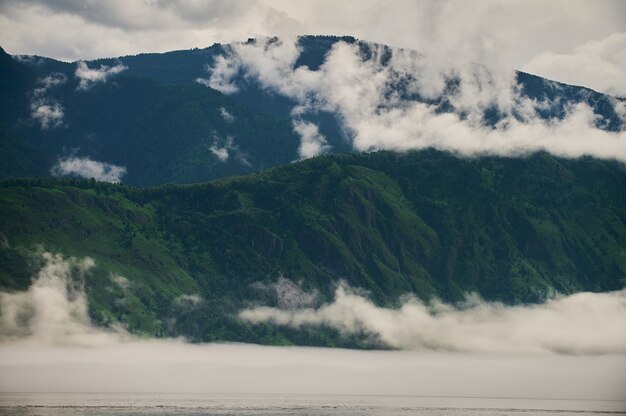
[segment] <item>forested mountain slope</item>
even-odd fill
[[[278,305],[275,284],[286,277],[301,292],[312,294],[317,305],[329,300],[339,281],[366,291],[377,304],[393,307],[407,292],[425,300],[435,297],[458,303],[474,291],[486,299],[514,304],[540,301],[555,293],[622,289],[626,275],[626,171],[621,163],[585,158],[567,161],[541,152],[524,158],[460,158],[436,150],[402,153],[381,152],[359,155],[329,155],[244,176],[189,186],[167,186],[145,189],[77,179],[8,179],[0,184],[0,232],[3,237],[1,286],[6,290],[25,289],[38,265],[36,250],[58,252],[68,256],[93,257],[97,267],[84,278],[93,320],[104,325],[120,321],[132,331],[161,335],[185,335],[196,340],[211,340],[363,346],[358,339],[345,340],[332,330],[302,331],[241,322],[236,313],[249,305]]]

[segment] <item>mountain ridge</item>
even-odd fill
[[[477,292],[485,299],[513,304],[543,301],[554,293],[619,290],[626,275],[626,210],[626,173],[619,163],[584,158],[577,160],[558,159],[542,152],[525,158],[460,158],[434,150],[404,153],[379,152],[361,155],[328,155],[243,176],[194,185],[171,185],[146,189],[75,179],[21,179],[0,181],[0,232],[5,240],[1,254],[7,265],[0,282],[6,290],[24,290],[33,274],[32,252],[39,247],[69,256],[94,258],[97,266],[85,283],[93,321],[104,326],[120,322],[133,332],[166,336],[183,335],[197,341],[232,341],[366,347],[367,342],[357,337],[347,340],[325,328],[299,331],[265,324],[258,326],[238,320],[238,311],[251,305],[277,305],[273,287],[283,275],[307,293],[317,293],[317,304],[329,302],[339,281],[366,292],[376,304],[393,308],[402,296],[410,293],[426,301],[438,297],[447,302],[462,302],[468,293]],[[197,308],[179,310],[175,299],[193,295],[202,299]],[[115,276],[124,276],[132,290],[128,291],[115,283]],[[165,324],[174,317],[178,325]]]
[[[232,45],[215,44],[204,49],[176,51],[83,61],[94,80],[87,89],[81,89],[76,73],[80,61],[67,63],[39,57],[12,57],[2,52],[0,79],[7,79],[15,87],[3,91],[4,110],[0,118],[2,146],[6,149],[0,157],[0,177],[49,176],[57,163],[70,157],[84,158],[125,168],[126,174],[119,179],[133,185],[157,185],[165,183],[193,183],[252,171],[300,159],[299,147],[304,139],[295,127],[297,123],[315,127],[306,134],[316,133],[308,140],[317,140],[317,146],[325,152],[338,153],[358,151],[353,145],[349,127],[343,124],[342,115],[326,109],[309,112],[295,118],[292,112],[298,103],[243,75],[234,80],[243,84],[237,93],[224,94],[196,82],[197,78],[211,76],[207,71],[219,56],[225,56]],[[566,116],[570,105],[583,102],[594,111],[596,128],[610,132],[622,131],[623,123],[617,114],[612,100],[619,100],[582,87],[573,87],[517,71],[517,79],[524,97],[532,100],[553,103],[549,107],[535,109],[539,118],[560,120]],[[365,60],[372,56],[372,47],[392,53],[395,49],[347,37],[302,36],[298,39],[299,51],[293,70],[305,66],[313,71],[318,70],[332,48],[339,42],[358,45]],[[493,127],[502,117],[498,110],[488,106],[483,116],[485,125]],[[424,102],[443,113],[453,110],[445,96]],[[174,132],[165,133],[162,107],[169,107],[168,124],[183,126]],[[222,107],[227,114],[237,114],[235,123],[219,117]],[[237,43],[250,46],[273,40],[269,38]],[[121,72],[110,76],[105,72],[119,65]],[[40,149],[31,157],[20,148]],[[188,106],[187,112],[176,114],[176,106]],[[141,117],[144,127],[138,128],[132,120]],[[46,80],[54,76],[61,77],[49,86]],[[409,97],[409,102],[425,100],[419,97]],[[145,157],[155,161],[150,165],[144,164]],[[450,80],[450,92],[455,88],[455,80]],[[189,165],[181,172],[181,164]]]

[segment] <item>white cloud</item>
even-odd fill
[[[219,137],[215,137],[212,146],[208,148],[212,153],[218,160],[222,162],[226,162],[232,154],[241,164],[246,166],[250,166],[250,163],[247,158],[246,154],[241,151],[238,145],[236,145],[232,136],[227,136],[225,140],[220,139]]]
[[[626,100],[613,99],[612,101],[613,101],[614,110],[616,114],[622,121],[622,123],[626,124]]]
[[[39,80],[38,87],[33,90],[30,104],[31,110],[31,117],[40,124],[40,127],[45,130],[59,127],[62,123],[64,116],[64,108],[57,100],[48,96],[47,94],[49,90],[65,83],[66,79],[65,75],[61,73],[53,73],[48,76]]]
[[[626,354],[626,333],[622,329],[626,320],[626,290],[606,293],[580,293],[568,296],[560,296],[538,305],[510,306],[482,301],[475,296],[468,297],[466,304],[459,308],[438,302],[427,305],[413,298],[407,299],[399,309],[389,309],[378,307],[364,297],[341,285],[337,290],[335,300],[316,309],[308,308],[289,310],[267,307],[259,307],[242,311],[239,317],[254,323],[268,322],[273,324],[298,328],[308,325],[323,325],[336,329],[346,336],[364,332],[370,334],[393,348],[426,350],[463,351],[495,353],[543,353],[547,352],[574,354]]]
[[[0,4],[0,36],[3,40],[3,48],[18,54],[36,54],[68,61],[95,59],[101,57],[135,54],[149,51],[158,52],[209,46],[215,42],[228,42],[264,34],[296,33],[293,18],[261,1],[249,0],[207,1],[146,2],[141,0],[130,0],[101,3],[28,1],[22,2],[7,2]]]
[[[228,95],[238,92],[240,90],[229,80],[238,74],[238,63],[233,61],[232,59],[225,59],[222,55],[215,57],[213,64],[211,76],[209,79],[197,78],[196,81],[197,82],[211,88]]]
[[[232,123],[235,121],[235,117],[223,107],[220,107],[219,110],[220,114],[224,120],[225,121],[228,123]]]
[[[224,147],[218,147],[214,145],[209,148],[212,153],[222,162],[224,162],[228,160],[229,156],[228,149]]]
[[[55,128],[61,125],[64,117],[64,108],[57,102],[52,102],[44,103],[40,102],[35,104],[31,104],[31,117],[39,123],[42,129],[47,130],[45,129]]]
[[[585,155],[626,161],[626,130],[613,133],[596,128],[596,117],[588,106],[580,104],[570,108],[564,120],[543,120],[536,112],[552,104],[544,101],[538,102],[521,96],[517,88],[513,71],[494,71],[481,65],[459,63],[446,69],[424,56],[411,51],[393,50],[388,64],[383,63],[387,56],[383,47],[368,43],[372,51],[372,57],[364,61],[358,46],[340,42],[334,45],[319,70],[313,71],[305,67],[293,68],[300,52],[294,40],[277,41],[270,39],[251,43],[233,45],[228,53],[213,70],[219,73],[223,67],[236,68],[228,73],[242,73],[245,79],[254,79],[268,90],[291,98],[297,102],[293,115],[323,110],[336,113],[356,150],[365,151],[380,149],[405,150],[433,147],[466,155],[521,155],[540,150],[544,150],[559,156],[575,158]],[[432,99],[441,98],[447,100],[454,109],[453,113],[439,113],[437,105],[404,99],[395,89],[398,84],[404,85],[408,93]],[[495,126],[486,125],[483,119],[485,110],[492,107],[497,108],[503,117]],[[324,147],[319,140],[312,140],[304,149],[307,156]],[[459,79],[459,85],[451,91],[446,90],[447,79]],[[229,85],[234,81],[222,72],[218,77],[222,83]]]
[[[71,61],[149,52],[157,52],[207,46],[215,42],[228,43],[258,36],[290,36],[298,34],[348,34],[364,39],[417,50],[440,62],[475,62],[509,69],[522,68],[544,52],[562,56],[572,55],[574,49],[595,39],[603,39],[614,33],[624,33],[625,4],[619,0],[605,0],[593,2],[582,0],[566,0],[546,2],[541,0],[483,1],[478,3],[459,0],[425,1],[396,0],[392,1],[364,0],[297,2],[286,0],[244,0],[198,2],[193,0],[169,2],[133,0],[84,3],[75,1],[28,0],[17,2],[4,2],[0,7],[0,36],[6,49],[15,54],[37,54]],[[598,75],[584,71],[591,78],[581,77],[583,85],[590,85]],[[604,60],[607,56],[599,55],[598,60]]]
[[[52,168],[51,173],[56,176],[75,175],[86,178],[93,178],[99,181],[110,182],[116,183],[120,182],[121,178],[126,172],[126,168],[104,162],[93,161],[89,158],[69,157],[67,158],[60,158],[55,166]]]
[[[588,42],[575,48],[572,54],[555,53],[551,51],[545,51],[537,55],[524,66],[523,70],[531,73],[535,73],[573,85],[582,85],[615,96],[626,97],[626,33],[615,33],[603,39]]]
[[[203,301],[202,297],[196,294],[183,294],[176,298],[174,302],[178,305],[181,306],[196,306],[202,302]]]
[[[164,1],[160,0],[147,2],[139,0],[113,0],[103,3],[98,2],[85,4],[79,1],[71,0],[63,0],[61,1],[31,1],[26,3],[43,6],[44,10],[53,14],[67,14],[81,16],[85,21],[108,27],[131,31],[150,30],[157,28],[170,27],[181,29],[188,26],[193,27],[201,27],[209,22],[214,25],[227,24],[226,20],[239,19],[244,12],[252,13],[259,10],[259,1],[241,0],[215,0],[204,2],[181,0]]]
[[[62,73],[52,73],[39,81],[40,87],[34,91],[35,95],[42,95],[46,93],[50,88],[62,85],[66,82],[66,76]]]
[[[301,137],[301,141],[298,152],[301,159],[308,159],[319,155],[329,150],[330,148],[324,136],[319,133],[318,127],[314,124],[309,122],[298,120],[293,120],[293,127],[295,132]]]
[[[79,79],[79,83],[78,90],[87,90],[97,83],[106,83],[108,78],[127,69],[126,65],[120,64],[110,67],[102,64],[99,69],[90,69],[85,62],[79,61],[74,75]]]
[[[99,345],[117,342],[126,335],[122,333],[93,328],[88,317],[87,299],[82,287],[82,276],[94,266],[94,261],[88,257],[81,260],[70,257],[65,259],[61,254],[41,253],[44,264],[27,291],[11,293],[0,292],[0,338],[6,342],[24,342],[28,344]]]

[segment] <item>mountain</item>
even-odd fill
[[[95,260],[95,268],[73,276],[72,286],[85,286],[92,320],[103,326],[121,324],[133,333],[160,336],[184,336],[196,341],[236,341],[282,344],[371,347],[380,345],[366,334],[345,337],[332,328],[319,327],[297,330],[241,320],[239,311],[253,306],[314,307],[331,302],[338,286],[345,285],[363,293],[378,306],[398,307],[406,295],[460,304],[473,292],[490,301],[512,304],[540,302],[556,294],[622,289],[626,275],[626,186],[624,137],[626,100],[520,72],[495,70],[476,63],[445,64],[415,52],[346,37],[305,36],[294,39],[268,38],[198,49],[69,63],[38,56],[11,56],[0,49],[0,287],[4,291],[25,290],[42,265],[42,251]]]
[[[227,45],[217,44],[207,48],[70,63],[34,56],[10,56],[0,49],[0,178],[70,174],[123,182],[130,185],[153,186],[168,183],[193,183],[252,172],[319,154],[385,149],[384,143],[358,145],[359,134],[346,111],[327,101],[332,86],[316,86],[316,82],[329,78],[332,72],[324,73],[339,45],[353,48],[360,66],[388,77],[381,93],[385,103],[362,103],[387,110],[404,109],[412,103],[423,103],[438,114],[452,113],[461,121],[477,119],[481,127],[492,128],[510,120],[527,121],[529,105],[535,118],[547,121],[564,119],[578,102],[591,108],[597,129],[609,132],[621,131],[624,125],[619,109],[624,99],[604,95],[585,88],[566,85],[521,72],[513,74],[514,98],[502,108],[495,104],[503,95],[496,76],[480,65],[474,65],[465,73],[457,71],[442,72],[430,81],[443,83],[437,93],[423,86],[428,75],[423,66],[424,58],[416,52],[392,48],[348,37],[304,36],[297,39],[295,46],[274,38]],[[490,96],[476,108],[465,106],[468,90],[472,101],[483,95]],[[369,118],[366,113],[357,124]]]
[[[36,253],[41,250],[94,259],[96,267],[83,278],[93,321],[103,326],[120,322],[133,332],[155,335],[182,335],[197,341],[230,341],[337,346],[372,347],[372,339],[357,336],[347,339],[329,328],[290,329],[264,324],[255,325],[238,319],[238,311],[254,305],[281,306],[277,287],[284,287],[318,305],[331,300],[335,286],[341,282],[365,292],[377,305],[396,307],[402,296],[410,293],[426,301],[438,298],[451,303],[462,301],[468,293],[479,293],[484,299],[512,304],[539,302],[556,293],[622,289],[626,273],[626,171],[621,163],[587,158],[568,160],[541,153],[523,158],[492,157],[464,158],[433,150],[406,153],[376,152],[367,154],[328,155],[243,176],[194,185],[139,188],[79,179],[14,179],[0,182],[1,283],[3,290],[24,290],[41,262]]]
[[[60,126],[42,128],[31,116],[35,91],[47,87],[30,74],[26,81],[27,87],[15,88],[3,99],[13,111],[5,114],[0,135],[3,151],[0,172],[4,177],[29,176],[47,176],[60,156],[84,156],[99,160],[104,160],[127,168],[126,182],[143,185],[173,182],[198,182],[214,177],[221,177],[248,172],[285,162],[298,146],[290,125],[236,105],[227,97],[213,90],[192,82],[184,85],[165,84],[146,78],[117,77],[114,83],[93,86],[87,91],[76,90],[78,82],[65,81],[48,87],[40,105],[45,108],[62,102],[63,120]],[[52,67],[57,80],[71,80],[73,65],[48,62],[43,68]],[[28,67],[4,55],[5,67],[12,65],[24,70]],[[212,152],[212,148],[225,150],[231,156],[222,161]],[[237,123],[225,121],[223,113],[237,119]],[[53,76],[43,70],[38,79]],[[258,131],[262,131],[266,141],[259,140]]]

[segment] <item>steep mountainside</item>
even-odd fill
[[[241,322],[236,313],[247,305],[278,305],[275,284],[285,278],[305,292],[314,294],[318,304],[328,301],[339,281],[365,290],[378,305],[395,306],[402,294],[412,293],[423,299],[438,297],[451,302],[461,301],[468,292],[477,292],[486,299],[512,303],[541,301],[555,292],[604,291],[623,287],[626,271],[626,172],[620,163],[590,159],[564,160],[542,153],[525,158],[458,158],[438,151],[429,150],[404,154],[381,152],[362,155],[330,155],[241,177],[189,186],[172,186],[144,189],[84,180],[24,179],[3,181],[0,190],[0,232],[3,237],[1,286],[7,291],[26,288],[37,265],[37,249],[95,259],[96,269],[85,277],[93,320],[104,325],[121,320],[131,331],[165,335],[186,335],[192,339],[363,346],[363,340],[341,338],[332,330],[299,331]]]

